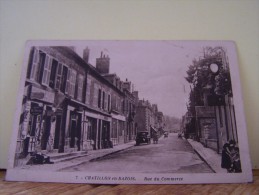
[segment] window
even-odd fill
[[[39,64],[39,50],[36,49],[36,47],[33,51],[33,57],[31,65],[31,71],[30,69],[29,79],[34,80],[36,81],[37,79],[37,71]]]
[[[93,138],[93,132],[92,123],[90,120],[88,123],[87,139],[88,140],[94,139]]]
[[[118,124],[118,120],[114,119],[112,119],[112,127],[111,134],[111,138],[117,138],[118,136],[117,137]]]
[[[112,95],[108,94],[108,108],[107,108],[109,112],[111,109],[111,96]]]
[[[58,63],[57,61],[53,59],[52,62],[51,70],[49,84],[50,87],[53,88],[55,87],[55,83],[57,76],[56,78],[57,73]]]
[[[101,98],[102,94],[101,89],[99,89],[98,92],[98,107],[101,108],[101,102],[102,96]]]
[[[39,52],[39,65],[36,70],[36,71],[35,75],[36,74],[35,78],[40,84],[42,81],[44,68],[45,62],[46,54],[40,51]]]
[[[63,66],[62,78],[61,89],[61,90],[64,94],[66,89],[66,85],[68,74],[68,68],[65,66]]]
[[[62,71],[63,67],[61,63],[58,63],[57,72],[56,76],[55,89],[60,89],[62,80]]]
[[[77,100],[82,101],[83,97],[82,99],[83,91],[83,83],[84,79],[83,75],[79,74],[78,76],[77,89]]]
[[[105,109],[105,92],[103,90],[102,95],[102,109]]]
[[[76,78],[77,72],[74,70],[70,70],[70,88],[68,92],[70,96],[74,97],[75,96],[75,92]]]
[[[99,89],[97,84],[95,82],[94,87],[94,93],[93,102],[93,106],[96,107],[98,106],[98,93]]]
[[[65,92],[67,94],[69,94],[70,88],[70,76],[71,70],[69,69],[68,68],[67,73],[66,85]]]
[[[87,78],[87,82],[86,95],[86,103],[89,104],[90,104],[91,92],[92,83],[90,78]]]
[[[42,84],[46,86],[50,85],[49,84],[50,76],[51,68],[52,58],[50,56],[46,55],[44,63],[43,71],[42,80]]]

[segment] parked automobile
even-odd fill
[[[168,137],[168,133],[169,135],[168,131],[164,131],[164,138]]]
[[[141,131],[143,132],[138,132],[136,138],[136,144],[137,146],[141,144],[142,143],[150,144],[150,136],[148,131]]]

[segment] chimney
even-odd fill
[[[96,67],[97,71],[101,74],[107,74],[109,73],[110,59],[107,55],[107,58],[104,54],[103,56],[103,52],[101,52],[101,57],[96,59]]]
[[[83,59],[87,64],[89,61],[89,55],[90,51],[88,47],[86,47],[83,51]]]

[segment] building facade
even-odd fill
[[[107,148],[120,143],[124,143],[125,126],[126,118],[123,112],[123,106],[124,94],[122,88],[115,86],[102,76],[98,69],[98,63],[96,68],[88,63],[89,56],[89,48],[85,49],[83,59],[75,53],[72,48],[66,47],[32,47],[28,63],[28,70],[25,85],[22,107],[22,113],[20,117],[19,133],[17,143],[16,155],[17,159],[26,157],[30,153],[36,152],[49,153],[56,153],[93,150]]]
[[[238,143],[236,123],[231,82],[228,59],[225,50],[219,47],[205,49],[204,57],[199,59],[196,63],[196,71],[193,77],[195,81],[191,90],[190,101],[192,103],[183,119],[182,127],[187,138],[193,138],[202,143],[206,147],[213,149],[219,153],[221,153],[224,144],[230,140],[234,140]]]
[[[155,120],[156,120],[154,111],[152,106],[148,100],[146,100],[142,99],[144,100],[139,100],[136,110],[136,115],[135,119],[137,127],[137,131],[139,132],[144,131],[148,131],[152,138],[153,136],[154,131],[158,131],[157,130],[155,127]]]
[[[32,47],[28,64],[29,66],[25,83],[25,88],[23,100],[22,111],[20,122],[17,149],[17,155],[20,157],[24,157],[29,153],[37,151],[54,152],[58,152],[82,150],[82,136],[81,132],[84,127],[82,122],[83,116],[82,109],[82,105],[84,105],[85,97],[86,68],[83,66],[82,61],[70,48],[58,47]]]

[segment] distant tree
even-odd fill
[[[171,131],[178,131],[180,129],[181,119],[174,117],[165,115],[164,117],[165,119],[165,126],[166,130]]]

